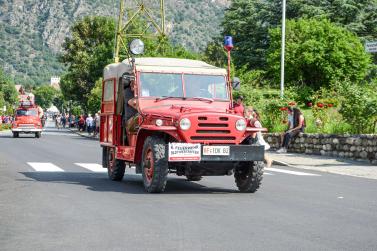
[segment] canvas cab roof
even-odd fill
[[[196,74],[213,75],[226,75],[227,73],[225,69],[219,68],[208,64],[202,61],[196,60],[185,59],[167,58],[135,58],[135,66],[137,71],[146,72],[176,73]],[[131,60],[127,59],[119,63],[114,63],[106,66],[104,70],[104,79],[116,78],[120,78],[125,72],[132,72]]]

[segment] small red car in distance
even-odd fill
[[[20,95],[20,103],[15,113],[15,118],[12,124],[11,130],[14,138],[18,138],[20,133],[31,134],[35,134],[36,139],[41,137],[42,127],[41,117],[43,116],[43,110],[39,107],[34,104],[34,100],[28,95]]]

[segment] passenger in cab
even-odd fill
[[[237,96],[236,102],[234,104],[234,111],[237,115],[244,116],[244,112],[245,108],[244,110],[243,99],[244,99],[243,96],[239,96],[238,98]]]

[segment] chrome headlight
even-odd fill
[[[237,119],[236,125],[236,129],[239,131],[244,131],[246,128],[246,121],[243,119],[239,119],[238,121]]]
[[[184,119],[181,119],[179,124],[181,129],[183,130],[187,130],[190,129],[191,125],[191,121],[187,118],[182,118]]]
[[[159,127],[163,125],[163,121],[161,119],[157,119],[155,122],[156,126],[160,126]]]

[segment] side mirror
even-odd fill
[[[237,91],[240,90],[240,79],[236,77],[234,77],[231,83],[232,83],[232,88]]]

